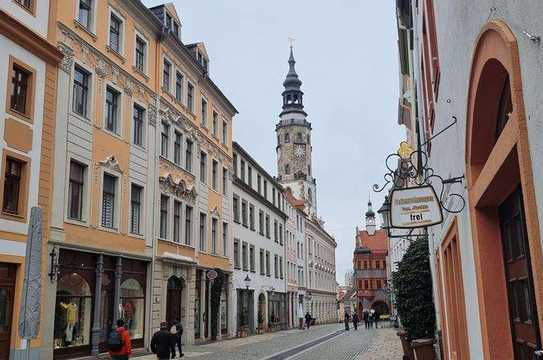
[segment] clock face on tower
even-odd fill
[[[294,149],[294,154],[297,158],[301,158],[305,156],[305,147],[302,145],[297,145]]]

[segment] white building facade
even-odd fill
[[[234,170],[233,189],[233,231],[234,293],[233,307],[235,316],[234,321],[238,335],[244,336],[244,331],[253,334],[258,331],[285,329],[288,325],[287,298],[287,275],[285,243],[285,230],[287,215],[285,211],[286,202],[280,185],[238,144],[234,142],[233,147]]]

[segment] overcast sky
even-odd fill
[[[405,133],[404,129],[397,125],[398,91],[398,59],[394,1],[326,0],[282,0],[266,1],[244,0],[173,0],[182,22],[182,42],[187,43],[204,41],[210,58],[210,76],[239,111],[234,123],[234,138],[272,175],[277,175],[275,126],[281,109],[282,83],[288,70],[289,37],[295,38],[294,51],[297,72],[303,84],[305,110],[312,125],[313,157],[313,173],[317,180],[318,215],[325,221],[325,228],[335,237],[338,244],[336,255],[337,281],[343,285],[345,273],[352,270],[355,228],[362,225],[369,193],[376,209],[380,207],[384,195],[372,193],[371,186],[382,179],[385,155],[396,150]],[[165,2],[158,0],[144,0],[145,5],[154,6]]]

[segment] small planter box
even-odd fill
[[[416,360],[436,360],[435,354],[434,347],[435,340],[430,338],[428,339],[416,339],[411,342],[411,345],[416,355]]]
[[[397,332],[397,334],[400,338],[404,355],[404,359],[409,360],[415,360],[415,354],[410,342],[407,339],[407,333],[402,330]]]
[[[244,326],[245,327],[241,327],[238,331],[238,337],[243,338],[248,336],[248,327]]]

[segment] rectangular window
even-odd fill
[[[218,191],[218,163],[216,160],[212,160],[212,186],[213,190]]]
[[[233,156],[233,168],[234,174],[237,178],[238,174],[238,158],[237,153],[234,153]]]
[[[172,31],[176,37],[179,37],[179,25],[174,20],[173,25],[173,29]]]
[[[269,240],[270,238],[270,218],[268,214],[266,214],[265,220],[265,224],[266,236]]]
[[[233,209],[234,221],[238,223],[240,222],[240,210],[239,197],[236,195],[234,195],[233,198]]]
[[[250,204],[249,207],[249,225],[250,229],[254,231],[255,229],[255,210],[254,205]]]
[[[136,70],[141,71],[139,72],[145,73],[146,63],[146,59],[147,45],[146,43],[140,36],[136,35],[135,56],[135,66]]]
[[[207,154],[203,152],[201,152],[200,155],[200,181],[203,183],[207,183]]]
[[[267,194],[268,196],[267,187],[267,182],[268,181],[264,180],[264,185],[263,189],[264,193],[263,194],[264,197],[267,201]]]
[[[227,189],[228,177],[228,170],[227,168],[223,168],[222,173],[222,193],[226,195],[227,193],[228,187]]]
[[[116,217],[115,210],[116,198],[116,194],[117,178],[114,176],[108,174],[104,174],[103,181],[102,211],[102,226],[109,228],[115,228]]]
[[[248,174],[247,172],[248,179],[248,183],[249,187],[253,188],[252,187],[252,167],[250,166],[248,166]]]
[[[161,141],[161,155],[167,158],[168,157],[169,143],[169,137],[170,125],[165,122],[162,122]]]
[[[22,187],[24,162],[8,157],[6,159],[3,200],[3,204],[2,208],[4,212],[16,215],[21,215],[22,209],[20,198]]]
[[[264,236],[264,215],[263,211],[260,210],[259,213],[259,234]]]
[[[260,259],[259,265],[260,271],[260,275],[264,276],[265,274],[265,259],[264,250],[262,249],[260,249],[260,254],[259,261]]]
[[[242,200],[241,211],[242,225],[246,227],[248,226],[248,222],[247,203],[245,200]]]
[[[87,117],[88,109],[89,85],[90,73],[76,65],[74,69],[73,97],[72,111],[82,116]]]
[[[109,48],[116,52],[120,54],[122,43],[122,29],[123,21],[119,17],[112,13],[110,19],[109,44]]]
[[[199,234],[199,247],[200,251],[205,251],[206,247],[206,227],[207,215],[204,213],[200,213]]]
[[[87,167],[75,161],[71,161],[70,165],[68,205],[68,218],[81,221],[83,216],[84,183],[85,173]],[[7,173],[6,176],[7,179]]]
[[[135,184],[131,184],[131,207],[130,232],[133,234],[142,235],[141,228],[142,211],[143,191],[143,187],[139,186]]]
[[[245,162],[242,158],[240,161],[240,178],[244,183],[245,181]]]
[[[240,262],[239,245],[239,241],[238,239],[234,239],[234,268],[237,269],[241,269]]]
[[[249,248],[249,261],[250,271],[254,273],[256,271],[255,268],[255,249],[254,245],[250,245]]]
[[[217,239],[218,233],[217,235],[218,227],[218,220],[214,218],[212,218],[212,223],[211,242],[212,240],[211,247],[211,251],[213,254],[217,254]]]
[[[185,160],[185,168],[188,172],[192,172],[192,151],[193,143],[191,140],[187,139],[186,141]]]
[[[272,202],[275,207],[276,204],[276,192],[275,188],[272,188]]]
[[[175,92],[176,100],[180,102],[182,102],[183,84],[183,76],[181,73],[177,72],[176,75],[176,83]]]
[[[169,201],[169,197],[164,195],[161,195],[160,200],[160,231],[159,236],[163,239],[167,239],[168,237],[168,215]]]
[[[186,206],[185,213],[185,244],[187,245],[191,245],[192,243],[192,218],[193,208],[189,206]]]
[[[270,257],[270,252],[268,251],[266,251],[266,276],[270,277],[271,275]]]
[[[206,100],[202,98],[201,103],[201,126],[205,128],[207,127],[207,102]]]
[[[194,93],[194,86],[190,83],[188,83],[187,86],[187,106],[189,110],[189,111],[194,112],[194,105],[193,101]]]
[[[172,28],[172,18],[170,14],[166,13],[166,21],[165,25],[168,30],[171,30]]]
[[[164,90],[168,92],[170,91],[170,80],[171,68],[171,64],[168,60],[164,59],[163,64],[163,83],[162,85]]]
[[[284,278],[283,267],[283,258],[281,257],[279,257],[279,275],[280,279],[283,279]]]
[[[275,278],[279,278],[278,263],[278,255],[274,255],[274,274]]]
[[[261,181],[262,183],[261,179],[261,175],[259,173],[257,176],[257,191],[260,195],[261,193]]]
[[[33,13],[34,11],[34,0],[15,0],[15,2],[27,9],[29,12]]]
[[[223,121],[222,128],[222,143],[225,144],[227,143],[228,131],[228,123],[225,121]]]
[[[175,130],[174,147],[174,163],[178,165],[181,165],[181,156],[182,138],[182,134],[176,131]]]
[[[133,116],[133,143],[136,145],[143,146],[143,139],[144,123],[145,109],[138,105],[134,103]]]
[[[242,245],[242,265],[243,271],[248,271],[249,267],[248,258],[248,246],[246,242],[243,242]]]
[[[280,245],[283,245],[283,225],[281,224],[279,224],[279,241]]]
[[[224,222],[223,221],[222,237],[223,241],[222,248],[222,252],[223,256],[227,256],[228,246],[227,247],[228,241],[228,223]]]
[[[78,22],[82,25],[89,31],[91,31],[92,17],[92,0],[79,0]]]
[[[214,111],[213,110],[212,117],[212,135],[215,137],[217,137],[218,129],[218,113]]]
[[[107,86],[106,91],[106,128],[107,130],[117,134],[119,133],[119,105],[120,93],[111,87]]]
[[[174,200],[174,205],[173,227],[173,238],[174,242],[179,243],[181,242],[181,235],[182,207],[182,203],[179,201]]]
[[[278,224],[277,220],[274,220],[274,241],[277,242],[278,242],[279,238],[278,240]]]
[[[31,108],[30,99],[31,101],[32,83],[32,73],[17,64],[13,64],[12,71],[10,103],[10,109],[25,116],[30,117]]]

